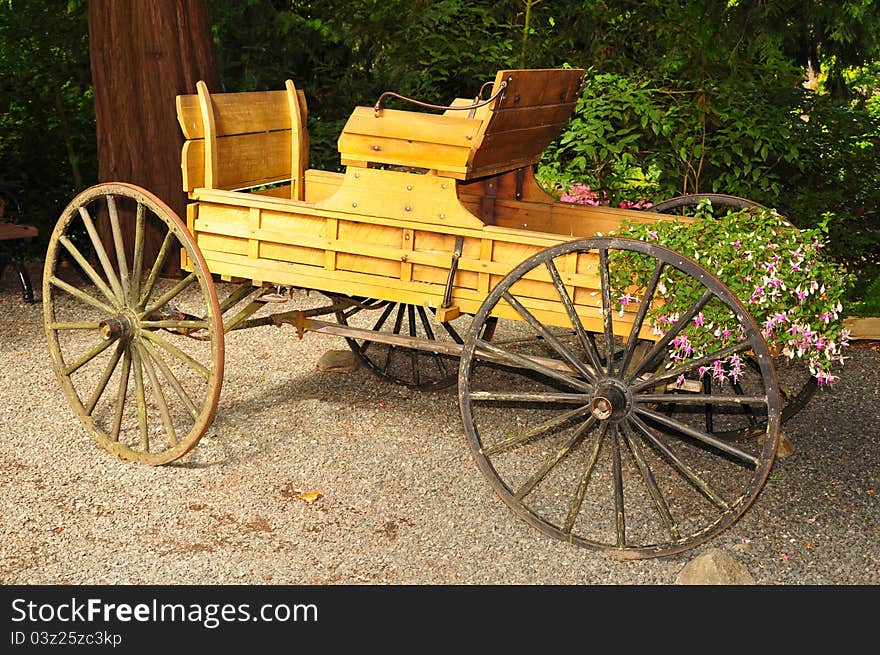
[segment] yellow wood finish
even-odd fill
[[[339,137],[338,146],[343,165],[364,167],[370,163],[430,169],[442,176],[464,180],[500,173],[536,163],[547,146],[563,129],[577,101],[584,71],[580,69],[537,69],[533,70],[506,70],[498,72],[491,93],[497,93],[506,85],[501,95],[491,103],[478,109],[472,118],[467,111],[448,109],[441,114],[383,109],[377,112],[371,107],[356,107]],[[460,107],[475,102],[458,98],[449,106]]]
[[[177,117],[186,141],[183,146],[181,163],[184,191],[191,192],[197,188],[243,189],[290,180],[289,198],[305,199],[304,173],[308,166],[309,139],[306,127],[307,111],[305,96],[288,80],[283,91],[210,94],[204,82],[197,83],[197,94],[177,96]]]
[[[481,179],[467,179],[475,161],[483,168],[502,169],[539,155],[551,133],[558,132],[576,100],[582,71],[501,71],[494,84],[509,83],[503,98],[473,113],[449,111],[442,115],[384,110],[377,119],[372,108],[356,108],[340,140],[340,150],[354,161],[344,174],[308,169],[304,100],[289,82],[283,92],[210,95],[200,87],[198,95],[178,98],[178,116],[188,140],[183,153],[183,168],[192,200],[186,220],[211,271],[224,279],[250,279],[254,285],[283,285],[441,308],[458,236],[463,243],[453,283],[451,305],[440,314],[476,313],[490,291],[512,268],[544,249],[571,239],[611,233],[624,218],[646,221],[664,220],[663,215],[601,207],[575,206],[559,202],[538,186],[530,165]],[[587,329],[603,330],[596,253],[571,254],[557,265]],[[521,278],[513,288],[530,311],[546,325],[571,326],[548,271],[540,266]],[[405,172],[365,166],[368,153],[397,153],[430,172]],[[233,189],[271,180],[283,172],[293,178],[290,184],[248,193]],[[614,313],[614,330],[623,335],[630,331],[634,312]],[[498,316],[521,319],[512,307],[501,301],[493,312]],[[456,106],[473,102],[458,98]]]

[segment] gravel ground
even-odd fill
[[[308,333],[301,341],[290,328],[259,328],[230,334],[226,343],[226,372],[217,417],[196,448],[176,464],[155,468],[123,462],[97,447],[79,424],[55,380],[44,336],[41,304],[23,304],[14,274],[7,270],[0,282],[0,466],[0,584],[362,584],[441,585],[452,584],[671,585],[687,561],[711,546],[727,550],[743,563],[759,585],[872,585],[880,582],[880,506],[880,352],[853,348],[839,384],[817,396],[784,427],[797,452],[778,463],[760,497],[736,524],[706,544],[674,557],[621,563],[550,538],[529,527],[496,498],[469,454],[454,391],[414,392],[379,380],[363,367],[347,374],[319,372],[315,365],[323,351],[345,347],[341,339]],[[311,504],[297,498],[302,491],[320,491],[322,496]]]

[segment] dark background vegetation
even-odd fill
[[[880,12],[876,0],[553,0],[209,0],[222,91],[278,89],[290,77],[308,98],[312,168],[340,169],[335,139],[355,105],[370,105],[387,89],[437,104],[472,95],[501,68],[573,66],[588,69],[587,84],[570,126],[547,151],[538,176],[552,189],[578,181],[604,191],[613,199],[662,200],[682,193],[721,192],[743,196],[778,209],[798,226],[811,227],[828,220],[831,254],[859,274],[851,309],[880,315]],[[0,0],[0,182],[17,186],[44,242],[34,249],[37,257],[63,207],[78,192],[99,180],[90,64],[87,0]]]

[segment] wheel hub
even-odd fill
[[[599,382],[589,405],[592,416],[599,420],[617,420],[627,415],[631,407],[631,395],[623,383],[615,379],[607,379]]]
[[[132,332],[133,324],[132,319],[122,313],[115,318],[103,320],[99,323],[99,331],[103,339],[108,340],[112,340],[121,338],[125,336],[129,336]]]

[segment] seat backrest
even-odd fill
[[[351,166],[366,166],[372,163],[431,169],[440,175],[465,180],[504,172],[538,162],[544,150],[566,125],[579,97],[584,69],[526,69],[498,71],[489,97],[497,96],[494,101],[472,112],[455,108],[473,103],[457,98],[443,114],[357,107],[341,133],[338,144],[343,164]]]
[[[183,147],[181,161],[184,190],[189,193],[199,187],[232,190],[242,190],[268,184],[291,180],[291,198],[303,199],[303,176],[308,164],[308,134],[306,128],[307,108],[303,91],[297,91],[289,79],[284,90],[274,91],[209,94],[204,82],[197,83],[197,94],[177,96],[177,117],[186,140]]]

